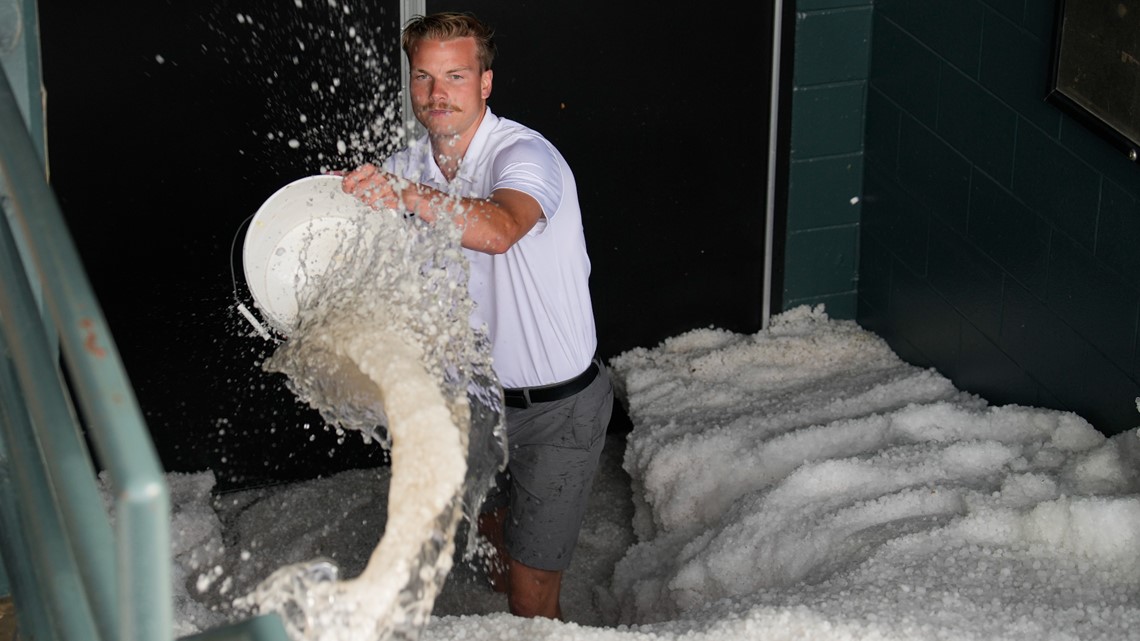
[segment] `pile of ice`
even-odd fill
[[[609,361],[633,423],[624,458],[633,508],[616,498],[615,486],[627,477],[604,469],[592,503],[577,556],[567,575],[564,609],[571,622],[519,619],[505,613],[505,603],[488,611],[486,586],[453,573],[421,639],[811,639],[819,641],[846,639],[1131,639],[1140,627],[1140,483],[1140,440],[1135,429],[1108,439],[1075,414],[1020,406],[996,407],[960,391],[938,373],[903,363],[881,339],[848,321],[829,319],[821,308],[801,307],[776,316],[768,329],[751,335],[702,328],[674,337],[651,349],[633,349]],[[367,559],[367,545],[350,548],[351,538],[367,542],[382,524],[383,470],[371,470],[217,499],[221,520],[203,516],[201,504],[209,499],[200,480],[175,513],[175,563],[184,565],[179,630],[208,628],[226,616],[215,595],[228,577],[231,594],[258,572],[321,552]],[[591,558],[620,559],[614,564],[591,564]],[[198,592],[204,574],[211,577],[209,590]]]

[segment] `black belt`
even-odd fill
[[[596,377],[599,371],[597,361],[592,361],[589,367],[581,374],[574,378],[562,383],[547,386],[512,389],[504,388],[504,399],[507,406],[518,408],[526,408],[535,403],[551,402],[567,398],[581,391],[590,385]]]

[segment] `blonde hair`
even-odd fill
[[[494,30],[470,13],[450,12],[441,12],[428,15],[415,16],[406,23],[403,30],[401,42],[402,48],[410,62],[413,47],[423,40],[449,40],[467,37],[473,37],[477,46],[479,61],[483,71],[491,69],[496,52],[496,48],[493,38]]]

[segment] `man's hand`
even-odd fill
[[[463,230],[461,241],[463,247],[488,254],[500,254],[505,252],[531,230],[543,216],[541,206],[535,198],[523,192],[508,188],[497,189],[487,198],[457,198],[427,186],[409,182],[368,163],[347,173],[343,178],[342,189],[375,209],[386,208],[401,212],[409,212],[425,222],[434,223],[440,215],[452,221]]]
[[[382,170],[371,164],[365,164],[345,174],[343,178],[342,187],[345,192],[353,195],[373,208],[386,208],[398,210],[403,208],[402,195],[395,185],[396,177]]]

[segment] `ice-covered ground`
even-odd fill
[[[517,619],[462,559],[452,571],[421,639],[759,640],[924,639],[1140,639],[1140,497],[1137,480],[1140,445],[1136,429],[1108,439],[1074,414],[1029,407],[996,407],[958,390],[942,375],[903,363],[882,340],[847,321],[830,320],[821,309],[801,307],[774,317],[768,329],[749,336],[705,328],[673,337],[657,347],[631,350],[609,361],[634,427],[625,438],[611,435],[573,565],[566,575],[563,605],[568,622]],[[178,634],[210,629],[232,616],[225,604],[283,564],[328,556],[349,576],[363,568],[383,529],[387,496],[386,469],[368,469],[290,485],[212,496],[212,474],[171,474]]]

